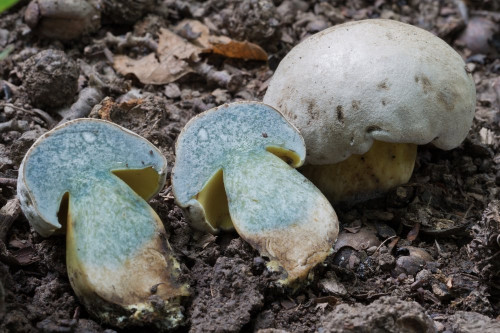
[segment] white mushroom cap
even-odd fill
[[[307,146],[307,164],[332,164],[346,159],[352,154],[363,154],[369,150],[374,140],[397,143],[433,144],[440,149],[452,149],[461,143],[470,129],[475,109],[475,84],[462,59],[447,43],[430,33],[417,27],[395,21],[376,19],[348,23],[332,27],[312,36],[293,48],[280,64],[273,76],[263,102],[278,109],[301,131]]]

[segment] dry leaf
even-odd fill
[[[158,60],[154,52],[140,59],[133,59],[126,56],[115,56],[113,65],[115,69],[123,75],[133,74],[144,84],[165,84],[173,82],[185,75],[194,71],[188,63],[199,61],[199,55],[203,49],[190,43],[181,37],[166,29],[160,29],[158,49]]]
[[[255,44],[247,42],[239,42],[231,40],[227,41],[226,38],[219,37],[219,43],[214,43],[212,46],[212,53],[219,54],[228,57],[233,58],[266,61],[268,57],[266,52],[259,46]]]
[[[211,36],[209,28],[201,22],[194,20],[183,20],[177,25],[176,30],[179,33],[187,37],[194,37],[191,42],[203,48],[205,53],[214,53],[231,58],[267,61],[268,55],[259,45],[245,41],[241,42],[232,40],[231,38],[224,36]]]
[[[239,42],[223,36],[211,36],[209,28],[199,21],[193,20],[184,20],[178,24],[175,30],[177,34],[167,29],[160,29],[158,48],[156,52],[139,59],[135,59],[121,55],[115,56],[113,66],[121,75],[133,74],[144,84],[154,84],[158,85],[172,83],[187,74],[195,71],[191,65],[200,61],[199,54],[204,53],[214,53],[227,57],[252,60],[267,60],[267,53],[258,45],[247,42]]]
[[[414,241],[417,237],[419,233],[420,229],[420,223],[416,223],[415,225],[410,231],[407,235],[407,240],[410,241]]]

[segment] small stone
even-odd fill
[[[11,106],[6,106],[4,107],[4,111],[5,115],[9,118],[12,117],[15,113],[14,107],[13,109]]]
[[[395,265],[396,260],[395,259],[391,254],[386,253],[379,255],[378,261],[379,265],[382,270],[387,271],[391,270]]]
[[[449,299],[451,296],[446,287],[447,286],[442,283],[434,283],[432,286],[432,290],[433,294],[439,298],[442,301]]]
[[[381,237],[385,239],[391,237],[396,236],[396,234],[395,230],[386,224],[385,223],[375,222],[375,226],[377,231],[377,234]]]
[[[436,328],[437,332],[443,332],[445,329],[445,325],[440,322],[436,321],[434,321],[434,324]]]
[[[415,276],[416,281],[421,281],[421,285],[424,286],[428,284],[431,280],[433,275],[432,274],[429,270],[425,269],[422,270],[416,274],[416,278]]]
[[[164,92],[167,97],[173,99],[179,98],[181,95],[181,91],[178,85],[174,83],[170,83],[165,87],[165,91]]]
[[[339,282],[338,282],[336,278],[331,278],[329,279],[324,279],[319,281],[319,285],[322,290],[327,293],[331,295],[338,296],[342,297],[347,295],[347,290],[344,285]]]
[[[329,24],[323,20],[322,20],[316,19],[318,20],[314,20],[308,23],[306,27],[306,30],[311,33],[316,33],[325,29],[329,26]]]
[[[217,105],[223,104],[227,102],[228,101],[230,97],[225,89],[218,89],[220,88],[216,89],[212,92],[212,97],[213,95],[215,97],[215,101]]]
[[[375,246],[371,246],[373,247],[369,247],[366,251],[368,255],[373,255],[377,249],[379,247]]]
[[[395,269],[397,273],[406,273],[406,274],[415,276],[422,268],[425,264],[424,260],[420,258],[412,256],[402,256],[397,259],[396,263],[396,267]]]

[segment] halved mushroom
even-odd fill
[[[57,231],[66,229],[66,259],[69,278],[73,289],[88,311],[104,322],[120,327],[131,325],[153,325],[163,330],[180,325],[183,317],[180,308],[180,297],[188,294],[187,287],[178,281],[179,266],[173,256],[165,235],[164,227],[159,217],[146,202],[164,186],[167,162],[158,149],[146,140],[130,131],[107,121],[91,119],[78,119],[66,123],[41,136],[30,149],[24,158],[19,170],[18,191],[22,209],[31,224],[37,232],[46,237]]]
[[[335,212],[327,200],[315,186],[293,168],[302,165],[305,155],[305,146],[302,138],[296,129],[286,121],[280,113],[265,104],[252,102],[242,102],[222,106],[205,112],[192,119],[185,127],[179,136],[176,146],[176,161],[172,178],[173,193],[179,206],[183,207],[196,228],[215,233],[219,229],[235,228],[239,235],[264,255],[279,263],[287,272],[287,283],[306,277],[309,270],[326,258],[338,234],[338,222]]]
[[[303,173],[317,185],[330,200],[335,201],[357,198],[407,182],[413,170],[418,145],[430,143],[441,149],[451,149],[459,145],[466,136],[471,126],[475,108],[475,83],[462,58],[452,48],[439,38],[422,29],[395,21],[374,19],[348,23],[332,27],[310,37],[292,49],[277,68],[264,98],[264,102],[278,109],[303,135],[308,151],[306,162]]]

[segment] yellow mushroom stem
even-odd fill
[[[299,170],[318,187],[331,202],[352,201],[367,199],[373,197],[377,194],[388,190],[394,187],[408,182],[413,171],[417,152],[417,145],[402,143],[388,143],[375,140],[370,150],[362,155],[353,155],[339,163],[327,165],[306,165]]]
[[[228,201],[223,182],[223,172],[221,168],[209,180],[205,185],[201,192],[197,194],[196,198],[204,209],[206,215],[206,219],[214,229],[231,230],[233,229],[233,224],[229,212]]]

